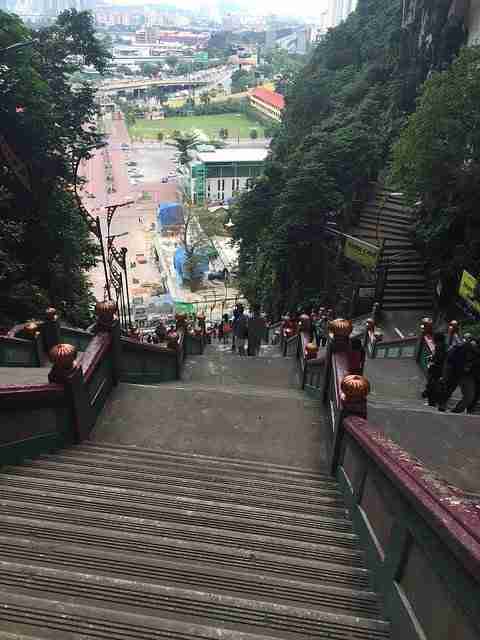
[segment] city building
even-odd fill
[[[281,122],[282,112],[285,105],[285,101],[282,95],[264,88],[262,87],[258,87],[253,90],[249,96],[249,100],[250,106],[260,113],[268,118],[277,122]]]
[[[281,48],[293,54],[300,54],[305,55],[309,50],[312,40],[312,26],[304,25],[300,27],[294,27],[279,29],[274,27],[270,28],[266,31],[266,39],[265,50],[269,51],[275,48]]]
[[[216,149],[212,146],[207,146],[191,153],[191,161],[183,167],[180,179],[185,195],[193,202],[199,204],[217,202],[226,202],[239,193],[252,187],[254,179],[261,175],[268,152],[268,148],[232,148]]]
[[[337,26],[351,14],[356,8],[357,4],[357,0],[330,0],[327,24],[327,26],[332,28]]]

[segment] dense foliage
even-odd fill
[[[321,299],[340,308],[343,301],[346,305],[352,280],[349,266],[326,239],[311,238],[306,242],[292,241],[288,233],[289,224],[323,224],[328,213],[334,211],[340,227],[344,224],[353,201],[361,198],[370,180],[378,178],[387,166],[393,144],[397,139],[408,115],[414,111],[418,90],[430,71],[449,63],[466,37],[462,22],[449,14],[450,0],[415,3],[413,18],[402,24],[405,7],[410,11],[410,2],[399,0],[359,0],[357,10],[320,42],[303,69],[287,85],[284,119],[272,143],[272,152],[265,175],[252,190],[241,198],[235,216],[235,238],[240,244],[240,271],[242,287],[248,297],[277,313],[289,306],[296,306]]]
[[[478,71],[480,63],[480,47],[464,48],[460,55],[447,70],[435,73],[425,82],[417,110],[410,118],[395,148],[392,178],[406,193],[413,204],[421,196],[418,207],[419,219],[416,231],[417,238],[428,257],[433,268],[438,268],[445,285],[444,293],[448,298],[453,292],[450,287],[456,287],[457,276],[464,268],[478,276],[480,255],[480,215],[478,211],[480,191],[480,76]]]
[[[94,120],[96,113],[92,90],[85,84],[73,88],[67,79],[79,69],[79,63],[92,65],[100,72],[104,71],[107,61],[107,54],[94,35],[93,19],[89,13],[71,10],[63,13],[52,26],[35,31],[26,28],[16,16],[0,12],[0,138],[16,156],[18,164],[5,156],[5,145],[0,156],[0,323],[4,324],[34,316],[41,317],[46,307],[52,304],[62,310],[65,319],[76,324],[85,324],[89,319],[89,305],[92,299],[86,273],[96,262],[97,250],[76,205],[72,190],[75,166],[79,158],[89,158],[89,151],[103,143],[101,137],[96,131]],[[6,50],[8,46],[34,37],[37,41],[30,47]],[[24,168],[26,177],[21,179]]]

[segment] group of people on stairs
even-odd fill
[[[227,345],[230,341],[232,335],[231,352],[237,352],[241,356],[247,355],[252,356],[258,356],[260,352],[261,344],[266,332],[266,320],[260,313],[259,307],[253,308],[251,315],[247,315],[242,304],[237,304],[233,310],[232,315],[224,314],[221,323],[217,323],[212,327],[212,336]]]
[[[462,397],[451,411],[455,413],[472,413],[480,397],[480,346],[469,333],[462,337],[455,335],[449,344],[444,333],[437,332],[432,335],[435,347],[428,369],[426,387],[422,394],[429,406],[436,406],[440,412],[446,411],[447,403],[456,389],[460,387]]]

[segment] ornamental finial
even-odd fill
[[[346,402],[352,402],[365,401],[370,391],[370,383],[364,376],[358,375],[348,375],[343,378],[341,385],[341,389],[345,397]]]

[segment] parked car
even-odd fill
[[[164,183],[168,183],[169,179],[168,176],[164,176],[163,178],[162,176],[161,182]]]
[[[122,143],[121,146],[122,149],[129,149],[129,145],[126,143]]]

